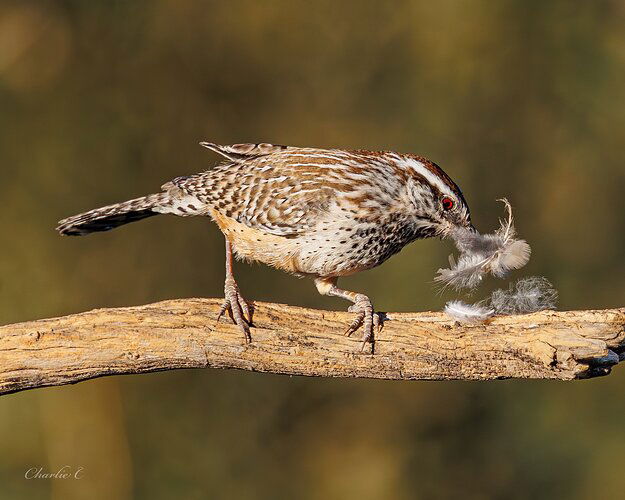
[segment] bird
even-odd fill
[[[348,310],[357,313],[345,332],[349,336],[363,327],[362,346],[373,341],[373,330],[380,322],[368,295],[338,288],[339,279],[380,265],[414,240],[433,237],[446,237],[459,228],[473,228],[468,205],[458,185],[434,162],[416,154],[385,151],[325,149],[259,143],[224,145],[201,141],[200,145],[223,157],[223,161],[213,168],[193,175],[178,177],[162,185],[160,192],[85,212],[60,221],[57,230],[61,235],[80,235],[109,230],[125,224],[161,214],[208,217],[216,223],[225,237],[225,269],[224,300],[217,317],[217,322],[226,311],[242,333],[246,342],[251,342],[252,306],[243,298],[233,272],[233,257],[248,261],[257,261],[297,276],[312,278],[320,294],[342,298],[353,303]]]

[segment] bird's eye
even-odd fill
[[[444,197],[442,200],[442,206],[445,211],[449,211],[453,209],[455,205],[455,204],[454,200],[449,197]]]

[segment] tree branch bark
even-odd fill
[[[134,374],[182,368],[231,368],[286,374],[333,377],[356,377],[410,380],[482,380],[506,378],[556,379],[567,380],[606,375],[619,360],[625,358],[625,309],[562,312],[548,311],[527,315],[494,318],[484,325],[459,325],[442,313],[387,313],[382,331],[376,334],[375,353],[361,352],[359,336],[345,337],[342,333],[353,315],[348,313],[307,309],[278,304],[256,303],[251,344],[245,344],[242,334],[229,320],[214,322],[221,301],[216,299],[182,299],[135,307],[95,310],[79,314],[0,327],[0,394],[47,386],[62,385],[107,375]]]

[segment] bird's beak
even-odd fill
[[[442,227],[439,233],[440,237],[444,239],[448,237],[453,237],[453,234],[459,230],[462,231],[467,230],[473,233],[478,233],[477,229],[474,227],[470,221],[463,220],[463,221],[455,223],[449,223]]]
[[[471,231],[477,232],[476,228],[473,225],[470,219],[468,219],[462,216],[458,216],[452,223],[452,225],[458,228],[459,228],[467,229]]]
[[[444,218],[437,223],[436,235],[442,239],[444,239],[453,235],[464,232],[479,233],[472,223],[469,215],[465,213],[457,213],[452,217],[448,218]]]

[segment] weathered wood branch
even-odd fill
[[[233,368],[272,373],[335,377],[358,377],[411,380],[527,378],[565,380],[605,375],[625,355],[625,309],[591,311],[543,312],[528,315],[493,318],[487,325],[466,326],[455,323],[442,313],[388,313],[375,342],[375,354],[361,351],[358,336],[345,337],[342,333],[353,316],[349,313],[315,310],[276,304],[256,303],[252,344],[245,344],[242,334],[228,321],[214,322],[220,303],[218,299],[188,299],[167,301],[144,306],[97,310],[58,318],[41,320],[0,327],[0,394],[47,386],[67,384],[107,375],[141,373],[182,368]]]

